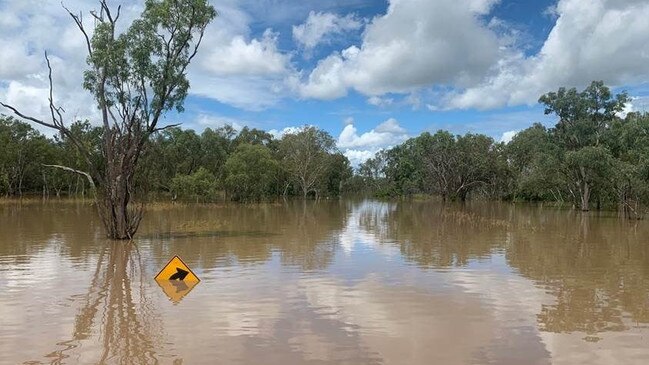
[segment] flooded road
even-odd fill
[[[623,221],[611,213],[582,213],[552,208],[505,204],[442,205],[434,202],[325,201],[290,204],[150,207],[136,240],[131,243],[106,241],[92,206],[76,203],[0,204],[0,364],[446,364],[649,364],[649,221]],[[169,299],[175,288],[163,288],[152,279],[173,256],[178,254],[202,281],[190,290],[175,287],[178,297]]]

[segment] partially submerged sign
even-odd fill
[[[200,281],[199,279],[185,263],[178,256],[174,256],[155,277],[156,281],[172,302],[177,303],[197,285]]]

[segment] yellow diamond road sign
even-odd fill
[[[174,256],[156,276],[155,279],[164,292],[172,302],[177,303],[197,285],[200,281],[196,275],[191,270],[178,256]]]

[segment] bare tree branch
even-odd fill
[[[63,118],[61,112],[62,109],[55,106],[53,99],[53,88],[52,69],[48,55],[46,50],[44,53],[48,69],[49,91],[49,107],[53,124],[63,129]]]
[[[13,111],[13,113],[20,117],[31,121],[40,125],[59,130],[61,129],[55,125],[48,123],[36,118],[29,116],[26,115],[22,113],[14,107],[8,104],[1,102],[0,101],[0,105],[4,107]]]
[[[170,124],[163,127],[156,128],[151,132],[154,133],[160,131],[161,131],[172,128],[177,127],[183,124],[181,123],[176,123],[174,124]]]
[[[71,12],[68,8],[63,5],[63,2],[61,2],[62,7],[65,9],[72,18],[82,33],[84,35],[88,52],[88,55],[92,57],[92,48],[90,38],[85,29],[83,25],[82,18],[82,14],[76,15]]]
[[[73,172],[84,176],[86,177],[93,188],[95,188],[95,184],[94,181],[89,173],[79,170],[71,168],[66,166],[58,165],[43,164],[43,166],[47,167],[51,167],[61,169],[67,171]]]

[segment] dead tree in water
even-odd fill
[[[159,122],[164,113],[173,109],[181,111],[189,86],[186,76],[187,67],[198,51],[205,29],[217,13],[207,0],[148,0],[140,17],[134,21],[126,31],[118,34],[116,29],[121,7],[112,12],[105,0],[100,0],[100,12],[90,12],[94,20],[94,31],[91,37],[83,22],[81,14],[77,15],[66,9],[84,37],[87,48],[89,69],[84,72],[84,87],[92,93],[100,113],[103,130],[100,159],[95,159],[88,147],[81,143],[64,123],[63,109],[55,104],[53,94],[52,69],[46,52],[45,56],[49,72],[49,120],[39,119],[25,114],[8,104],[0,103],[21,118],[56,130],[71,141],[83,156],[89,171],[84,172],[69,168],[62,168],[85,175],[96,188],[96,203],[108,237],[115,239],[130,239],[136,231],[142,218],[142,206],[136,206],[134,181],[139,159],[151,134],[171,126],[159,127]]]

